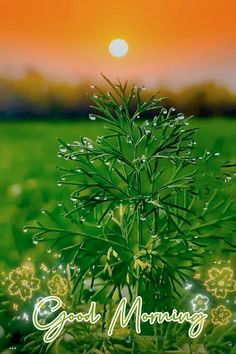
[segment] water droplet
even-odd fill
[[[80,219],[81,224],[82,223],[86,220],[85,217],[82,216]]]
[[[100,224],[99,222],[96,226],[97,228],[101,228],[102,226],[101,222]]]
[[[232,177],[230,176],[225,176],[224,182],[225,181],[227,183],[229,183],[232,179]]]
[[[94,84],[90,84],[90,88],[93,89],[95,88],[95,85]]]
[[[146,156],[144,155],[142,155],[141,160],[142,163],[145,163],[146,161]]]
[[[56,204],[60,207],[63,205],[61,201],[60,201]]]
[[[125,164],[124,161],[123,161],[119,159],[117,161],[121,164]]]
[[[23,230],[24,233],[28,232],[28,228],[26,227],[24,227]]]
[[[143,85],[141,88],[142,91],[145,91],[146,89],[145,85],[144,87]]]
[[[43,214],[47,213],[46,212],[46,211],[43,207],[41,210],[42,215]]]
[[[61,181],[58,181],[57,184],[57,186],[61,187],[62,185]]]
[[[141,214],[140,219],[140,220],[145,221],[146,219],[146,215],[145,214]]]
[[[185,118],[184,114],[183,113],[179,113],[175,119],[177,121],[184,120]]]
[[[220,156],[220,154],[221,153],[217,152],[213,155],[218,156]]]
[[[156,234],[152,234],[152,238],[155,239],[159,236]]]
[[[89,119],[93,121],[96,120],[96,116],[92,114],[89,114]]]
[[[54,266],[52,269],[52,273],[56,273],[57,269],[58,268]]]
[[[151,130],[149,129],[145,129],[145,134],[147,135],[151,134]]]
[[[132,142],[132,138],[129,136],[128,135],[126,139],[127,143],[131,144]]]
[[[32,239],[32,243],[35,245],[39,244],[38,243],[38,237],[37,236],[33,236]]]
[[[67,150],[68,149],[64,146],[62,146],[61,148],[60,146],[60,151],[61,153],[65,153]]]
[[[50,254],[51,252],[51,248],[47,248],[46,252]]]
[[[79,169],[79,168],[75,170],[77,173],[81,173],[82,172],[81,169]]]

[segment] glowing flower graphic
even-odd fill
[[[208,291],[213,293],[217,298],[225,298],[228,292],[232,292],[236,290],[236,282],[233,278],[233,270],[230,268],[224,268],[221,270],[214,268],[212,268],[209,272],[209,279],[205,282],[205,286],[206,286]]]
[[[9,275],[10,285],[8,288],[9,293],[12,295],[19,295],[22,300],[24,300],[32,298],[32,292],[38,290],[40,285],[40,281],[39,279],[35,277],[34,270],[32,267],[24,266],[20,267],[22,268],[19,267],[12,271]]]
[[[227,324],[232,316],[232,314],[230,310],[228,309],[223,305],[219,305],[217,308],[213,309],[212,309],[211,313],[212,317],[212,323],[216,325],[219,324],[219,325],[223,325]]]
[[[54,275],[52,279],[48,282],[48,286],[51,295],[60,295],[62,296],[66,294],[68,289],[68,284],[67,280],[59,275]]]
[[[192,301],[191,299],[192,307],[194,312],[205,311],[206,311],[208,306],[209,298],[200,294],[198,294]]]

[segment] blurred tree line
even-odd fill
[[[30,69],[23,77],[17,79],[4,76],[0,76],[0,119],[30,119],[34,118],[47,119],[61,119],[65,118],[70,119],[75,119],[87,116],[91,102],[87,94],[90,90],[88,82],[81,82],[77,84],[73,84],[68,82],[58,82],[47,80],[38,72]],[[213,82],[206,82],[199,84],[187,87],[178,91],[171,90],[166,87],[159,87],[160,95],[168,98],[168,105],[176,107],[180,111],[186,114],[193,114],[200,117],[219,116],[236,117],[236,92],[232,92],[228,88],[219,85]],[[151,90],[147,90],[142,94],[148,96],[152,93]]]

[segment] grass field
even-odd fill
[[[76,140],[81,134],[93,138],[102,133],[103,126],[96,122],[70,122],[63,121],[59,122],[5,122],[0,124],[1,157],[0,164],[1,177],[0,184],[0,231],[1,237],[0,268],[5,270],[18,265],[28,254],[36,259],[42,257],[42,253],[37,247],[37,254],[32,251],[33,245],[29,236],[22,232],[22,227],[38,217],[42,207],[50,208],[54,206],[58,200],[63,200],[67,190],[57,187],[56,182],[60,174],[53,166],[64,164],[57,156],[58,145],[55,137],[60,137],[67,142]],[[235,143],[236,127],[236,122],[222,119],[194,120],[191,125],[200,127],[197,137],[197,148],[220,152],[222,161],[229,160],[236,161],[236,147]],[[231,190],[232,195],[236,198],[235,185]]]

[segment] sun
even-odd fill
[[[126,55],[127,55],[129,47],[128,48],[128,43],[123,39],[115,39],[111,41],[109,45],[109,51],[112,56],[117,57],[122,57]]]

